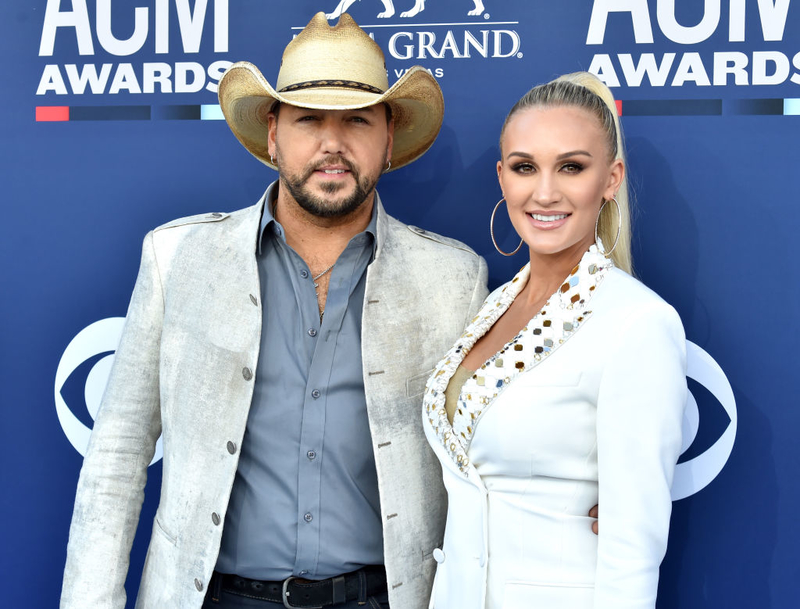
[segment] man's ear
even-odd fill
[[[389,120],[387,125],[388,137],[386,155],[387,160],[391,161],[392,152],[393,148],[393,141],[394,129],[395,125],[394,122],[394,118]]]
[[[267,116],[268,122],[268,152],[272,158],[276,153],[276,137],[278,117],[276,113],[270,111]]]

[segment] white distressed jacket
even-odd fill
[[[129,555],[140,513],[147,471],[158,436],[163,433],[163,475],[160,499],[136,605],[140,609],[200,608],[215,565],[252,396],[256,366],[259,356],[259,340],[262,316],[255,250],[264,197],[257,205],[229,214],[209,214],[177,220],[150,232],[144,240],[142,260],[125,327],[80,476],[70,534],[61,601],[61,608],[124,608]],[[362,326],[363,376],[380,492],[389,598],[393,609],[416,609],[427,604],[434,568],[432,549],[441,544],[446,506],[440,468],[425,440],[418,413],[425,381],[437,360],[459,334],[485,297],[487,272],[485,262],[463,244],[405,225],[386,214],[377,196],[377,251],[368,269]]]

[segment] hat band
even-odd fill
[[[373,93],[380,95],[385,92],[378,88],[368,84],[355,81],[343,80],[313,80],[289,85],[279,90],[280,93],[284,93],[289,92],[313,88],[344,88],[351,89]]]

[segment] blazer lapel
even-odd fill
[[[490,295],[478,314],[468,326],[462,336],[437,366],[426,387],[423,403],[427,421],[455,466],[466,475],[469,470],[468,448],[481,417],[516,376],[534,368],[560,348],[593,315],[589,304],[597,287],[613,264],[592,245],[559,288],[524,328],[496,354],[487,360],[463,386],[452,425],[448,420],[444,405],[446,388],[455,371],[468,352],[508,308],[529,279],[529,265],[525,266],[511,281]]]

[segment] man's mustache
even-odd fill
[[[319,161],[308,167],[303,171],[302,180],[304,182],[309,179],[314,172],[328,165],[344,165],[353,175],[357,180],[359,174],[352,162],[340,155],[328,155]]]

